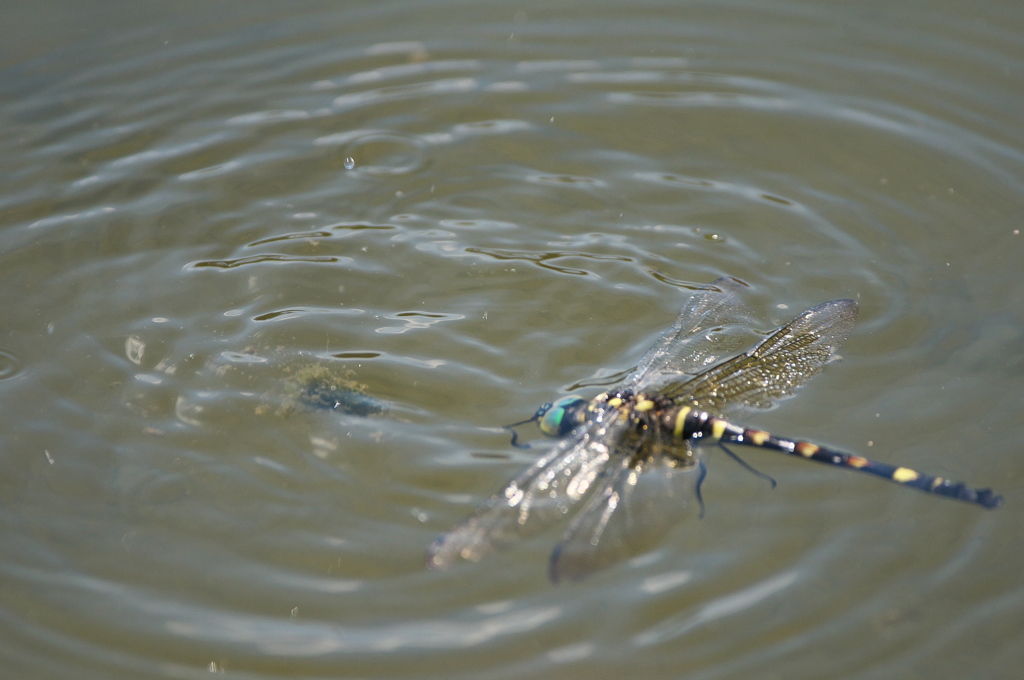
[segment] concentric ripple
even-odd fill
[[[821,2],[588,4],[585,12],[554,4],[425,3],[197,5],[186,11],[114,3],[105,14],[44,4],[14,15],[0,68],[0,289],[6,293],[0,351],[4,454],[0,459],[0,660],[21,677],[146,678],[420,677],[427,678],[799,678],[1017,677],[1024,598],[1019,576],[1020,386],[1024,371],[1024,257],[1021,8],[994,0],[930,12]],[[567,392],[596,393],[626,375],[696,287],[726,274],[748,283],[752,338],[824,299],[856,297],[863,318],[836,361],[798,397],[748,423],[1000,490],[1007,506],[989,514],[792,461],[752,455],[746,462],[779,482],[776,490],[714,450],[706,453],[705,517],[680,526],[652,551],[581,583],[553,588],[544,575],[549,535],[443,574],[424,569],[424,548],[542,453],[512,447],[503,428]]]

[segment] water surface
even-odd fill
[[[5,415],[0,477],[0,660],[10,678],[407,677],[466,678],[1016,678],[1023,661],[1024,587],[1020,574],[1024,356],[1022,11],[1012,2],[889,6],[801,2],[516,4],[426,2],[139,5],[113,2],[98,10],[50,1],[12,12],[0,57],[0,292],[0,407]],[[780,482],[775,490],[724,457],[710,453],[706,517],[682,524],[652,552],[577,584],[551,586],[545,567],[557,530],[477,564],[434,573],[424,568],[424,547],[534,459],[498,429],[581,384],[603,385],[632,366],[696,287],[726,274],[745,281],[761,333],[825,299],[855,297],[861,317],[838,362],[782,408],[753,416],[749,423],[1001,491],[1006,505],[994,513],[818,466],[755,452],[747,459]],[[298,396],[310,374],[365,392],[365,416],[315,407]]]

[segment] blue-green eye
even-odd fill
[[[584,407],[587,401],[578,396],[573,395],[559,399],[552,404],[539,417],[539,427],[541,432],[548,436],[555,437],[561,437],[568,434],[584,420]]]

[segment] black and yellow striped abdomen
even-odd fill
[[[696,443],[733,444],[767,449],[806,459],[875,475],[920,490],[980,505],[991,509],[999,506],[1003,499],[989,489],[976,489],[961,483],[922,473],[906,467],[895,466],[820,446],[809,442],[780,438],[762,430],[742,428],[701,410],[684,406],[666,410],[661,415],[661,426],[671,432],[674,439]]]

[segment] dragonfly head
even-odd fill
[[[535,415],[540,431],[550,437],[565,437],[586,420],[586,409],[587,401],[579,396],[571,395],[560,399],[552,403],[543,405]]]

